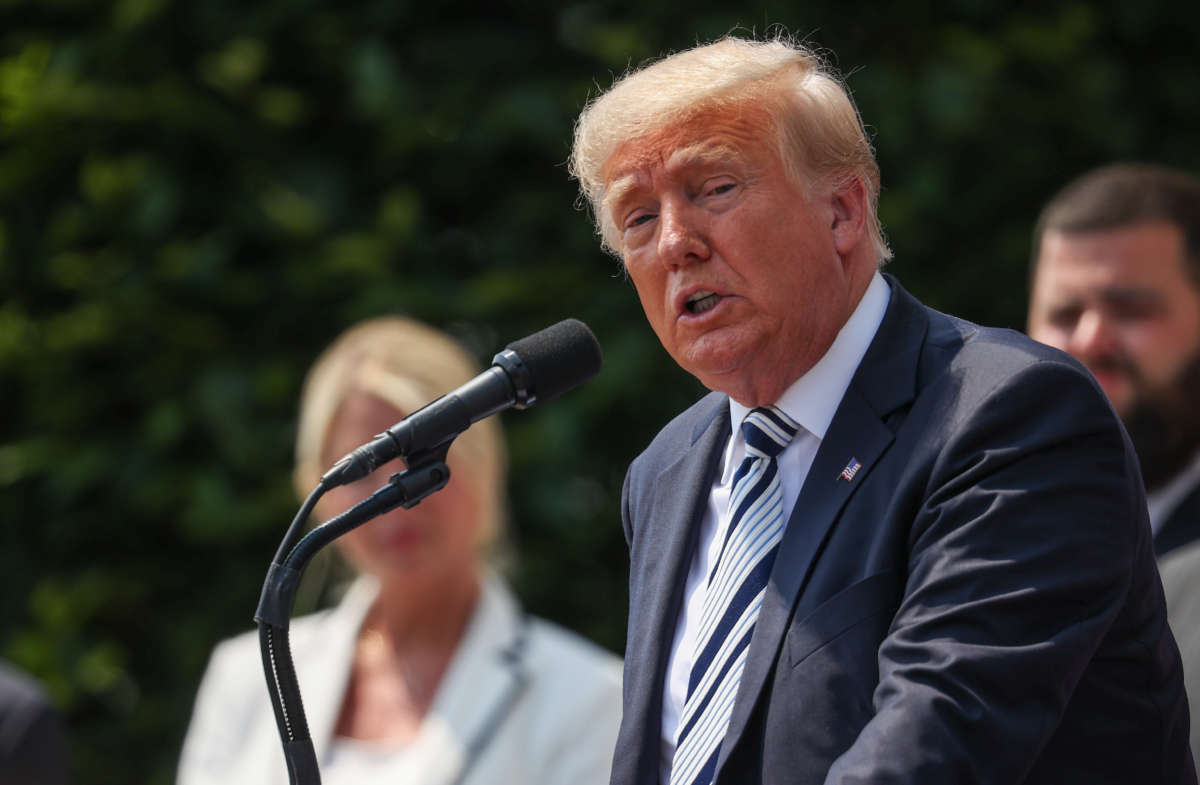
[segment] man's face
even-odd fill
[[[1176,226],[1163,222],[1148,222],[1101,232],[1071,235],[1051,230],[1044,235],[1039,252],[1028,325],[1030,337],[1069,352],[1084,363],[1100,383],[1118,414],[1125,419],[1145,395],[1174,385],[1187,364],[1200,353],[1200,286],[1188,275],[1182,234]]]
[[[852,311],[870,275],[846,260],[863,237],[861,186],[848,197],[814,187],[809,195],[787,178],[765,115],[726,109],[620,147],[606,167],[607,194],[603,205],[616,227],[620,251],[651,326],[674,361],[709,387],[750,406],[769,404],[823,355]]]

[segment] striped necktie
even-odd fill
[[[721,552],[708,579],[687,693],[680,719],[669,785],[708,785],[713,778],[721,743],[728,727],[749,644],[786,520],[775,457],[788,445],[800,426],[775,406],[750,410],[740,427],[746,442],[746,456],[735,473],[729,504],[729,521]]]

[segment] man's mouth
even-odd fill
[[[715,307],[721,299],[721,295],[706,290],[696,292],[687,298],[685,305],[686,310],[690,314],[697,315],[705,312]]]

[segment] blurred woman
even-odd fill
[[[505,482],[504,449],[496,420],[479,421],[456,439],[449,452],[450,483],[410,510],[396,509],[341,537],[335,543],[359,575],[336,608],[296,620],[291,626],[292,652],[324,785],[386,783],[528,783],[537,785],[607,783],[621,706],[619,659],[567,631],[524,615],[509,588],[487,563],[501,536]],[[295,482],[303,497],[337,459],[428,402],[474,377],[479,370],[464,350],[444,334],[405,318],[380,318],[349,329],[328,348],[310,371],[301,399]],[[178,785],[287,783],[287,776],[263,675],[257,636],[252,632],[217,645],[203,679],[178,769]],[[352,506],[385,482],[380,473],[328,492],[316,509],[322,521]]]

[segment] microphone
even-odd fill
[[[508,408],[525,409],[569,391],[598,373],[602,362],[601,349],[591,330],[578,319],[567,319],[512,343],[493,357],[492,366],[468,382],[406,417],[370,442],[359,447],[339,460],[320,480],[327,489],[358,480],[394,458],[404,457],[408,463],[417,463],[425,455],[446,446],[473,423]]]

